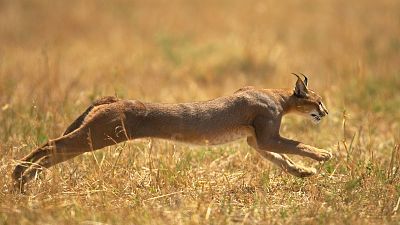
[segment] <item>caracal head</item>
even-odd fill
[[[304,80],[301,79],[299,75],[292,73],[298,78],[296,84],[294,91],[294,100],[295,98],[294,104],[293,111],[306,117],[310,119],[313,123],[318,124],[327,114],[328,116],[328,111],[322,101],[322,97],[317,94],[313,91],[308,88],[308,79],[305,75],[301,74],[304,78]]]

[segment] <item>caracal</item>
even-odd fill
[[[247,143],[264,157],[294,176],[305,177],[316,173],[315,169],[297,165],[284,154],[293,154],[307,157],[320,161],[327,161],[333,156],[328,151],[285,138],[280,135],[281,118],[288,113],[297,113],[303,115],[317,123],[328,114],[320,96],[308,88],[308,79],[304,75],[304,81],[297,75],[297,81],[294,89],[257,89],[253,87],[245,87],[230,95],[207,101],[188,103],[167,104],[155,103],[147,103],[136,100],[122,100],[115,97],[105,97],[96,101],[80,116],[69,126],[61,137],[49,141],[20,160],[13,173],[14,183],[19,190],[23,192],[23,185],[44,168],[48,168],[54,165],[82,154],[116,144],[124,141],[141,138],[160,138],[201,145],[215,145],[222,144],[242,138],[247,138]]]

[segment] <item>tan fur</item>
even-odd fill
[[[328,113],[325,107],[321,108],[321,97],[304,87],[299,88],[302,84],[298,81],[295,91],[286,89],[258,89],[251,87],[243,88],[231,95],[208,101],[188,103],[170,104],[146,103],[134,100],[121,100],[114,97],[102,98],[94,103],[79,117],[69,126],[63,136],[48,142],[21,159],[21,163],[17,165],[13,173],[13,177],[19,190],[23,190],[23,185],[41,170],[72,158],[81,154],[103,148],[121,142],[134,139],[150,137],[166,139],[202,145],[211,145],[222,144],[242,138],[246,138],[249,145],[255,149],[264,157],[291,174],[301,177],[309,176],[315,174],[315,170],[297,165],[284,154],[294,154],[308,157],[320,161],[331,159],[331,154],[327,151],[310,146],[297,141],[287,139],[280,136],[279,131],[282,117],[287,113],[294,112],[306,115],[312,112],[317,112],[320,119]]]

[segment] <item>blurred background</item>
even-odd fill
[[[329,118],[316,127],[298,117],[288,117],[281,130],[285,135],[334,151],[336,159],[324,169],[338,174],[334,193],[342,183],[359,184],[357,178],[367,176],[370,163],[383,171],[393,160],[394,148],[400,141],[400,0],[282,0],[278,1],[266,0],[161,0],[137,1],[119,0],[111,1],[97,0],[43,1],[27,0],[14,1],[0,0],[0,147],[4,174],[10,172],[14,161],[48,139],[56,137],[96,98],[106,95],[113,95],[123,98],[162,102],[181,102],[205,100],[232,93],[240,87],[252,85],[262,88],[293,88],[296,79],[289,73],[300,72],[309,75],[311,89],[322,95],[330,113]],[[350,206],[351,210],[342,213],[357,212],[359,206],[370,204],[375,216],[387,209],[375,203],[384,197],[390,212],[400,190],[386,183],[374,188],[384,196],[366,197]],[[256,172],[264,169],[266,164],[255,164],[239,163],[241,170],[255,172],[248,175],[258,182],[262,177]],[[233,161],[247,160],[249,149],[239,150]],[[338,200],[328,206],[340,211],[344,201]],[[81,169],[96,177],[97,172],[80,165],[77,175]],[[162,162],[165,145],[161,144],[160,151],[155,157]],[[198,167],[208,165],[211,160],[199,158]],[[185,155],[185,150],[174,149],[167,153],[174,158],[177,151]],[[204,201],[206,211],[211,198],[206,197]],[[138,163],[147,160],[145,156],[140,156]],[[376,179],[371,179],[371,185],[379,183]],[[126,179],[121,178],[118,184],[123,185]],[[178,182],[176,187],[179,191],[183,184]],[[173,169],[177,166],[174,162],[169,164]],[[68,188],[73,189],[78,184],[71,184]],[[257,168],[248,168],[244,165],[253,165]],[[72,179],[65,177],[64,184]],[[8,193],[4,185],[2,193]],[[321,205],[326,199],[314,204]],[[348,192],[340,194],[348,197]],[[381,170],[377,169],[376,178]]]

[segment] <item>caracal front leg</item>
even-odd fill
[[[247,140],[248,144],[253,148],[262,156],[288,173],[297,177],[307,177],[316,174],[316,170],[314,168],[306,167],[297,164],[293,162],[290,158],[283,154],[280,154],[260,149],[257,145],[256,143],[256,139],[253,135],[247,138]]]
[[[305,144],[298,141],[292,140],[279,136],[269,140],[268,140],[266,145],[264,145],[266,150],[267,149],[273,152],[287,154],[293,154],[308,157],[318,161],[326,161],[332,158],[332,154],[328,151],[323,149],[321,149],[308,145]],[[263,141],[262,139],[261,142]]]
[[[263,150],[283,154],[293,154],[308,157],[318,161],[325,161],[329,160],[333,155],[328,151],[321,149],[302,143],[298,141],[288,139],[280,136],[279,132],[280,124],[280,118],[278,122],[273,121],[275,120],[267,119],[264,117],[259,117],[254,120],[254,125],[256,141],[258,148]]]

